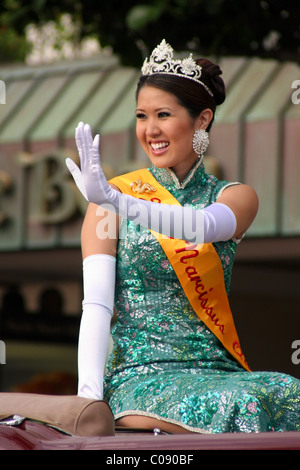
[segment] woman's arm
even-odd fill
[[[252,223],[257,213],[259,204],[257,195],[253,188],[247,185],[243,184],[239,184],[230,186],[223,191],[221,195],[217,200],[218,203],[224,204],[230,208],[234,214],[236,219],[236,228],[234,236],[236,238],[241,238],[245,233]]]
[[[102,170],[99,152],[99,134],[93,140],[90,127],[80,122],[76,131],[76,139],[81,165],[81,170],[72,160],[67,159],[66,163],[78,187],[87,200],[99,205],[109,205],[112,211],[142,226],[163,234],[169,237],[178,238],[195,243],[210,243],[229,240],[237,234],[243,233],[249,227],[249,220],[253,221],[254,204],[250,197],[250,188],[242,184],[242,194],[238,195],[238,191],[228,196],[229,187],[217,202],[200,210],[176,205],[159,204],[136,198],[116,191],[109,185]],[[251,192],[253,200],[255,192]]]
[[[118,242],[118,237],[119,219],[117,215],[104,209],[93,203],[89,203],[81,231],[81,240],[82,258],[95,254],[107,254],[116,257],[117,246]],[[106,224],[112,227],[112,230],[108,232],[110,236],[106,237],[104,233],[99,233],[100,227],[103,225],[104,219]]]
[[[113,220],[117,217],[113,214],[98,215],[98,207],[90,203],[83,224],[81,237],[83,261],[83,288],[84,296],[82,304],[82,315],[80,327],[78,349],[78,395],[84,397],[103,400],[103,379],[109,342],[110,327],[114,304],[115,280],[117,237],[104,239],[99,231],[99,223],[103,217],[107,217],[116,225],[118,221]]]

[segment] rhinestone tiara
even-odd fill
[[[163,39],[161,43],[153,50],[149,60],[146,58],[141,69],[142,74],[145,75],[161,74],[174,75],[192,80],[198,83],[205,88],[208,93],[213,97],[213,94],[209,87],[200,80],[202,73],[202,67],[196,63],[191,53],[189,57],[182,60],[173,60],[173,48]]]

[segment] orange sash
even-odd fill
[[[190,303],[198,316],[215,335],[232,355],[246,370],[250,370],[241,349],[229,304],[224,282],[223,269],[219,257],[211,243],[195,245],[179,239],[173,239],[151,231],[162,247],[172,266]],[[119,188],[123,193],[153,202],[169,204],[180,204],[163,186],[162,187],[148,170],[142,169],[113,178],[110,182]]]

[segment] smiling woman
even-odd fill
[[[151,85],[147,85],[142,88],[138,95],[137,110],[137,121],[136,130],[137,136],[144,150],[155,167],[165,168],[170,167],[182,182],[190,169],[199,157],[193,149],[193,138],[194,134],[197,129],[207,129],[213,114],[210,109],[203,110],[197,118],[193,119],[187,110],[178,101],[174,94],[169,93]]]
[[[177,433],[190,432],[207,433],[277,431],[300,430],[300,381],[284,374],[268,372],[251,372],[241,348],[228,300],[233,262],[239,240],[251,224],[256,214],[258,203],[255,191],[247,185],[219,180],[205,171],[202,159],[208,144],[208,135],[216,108],[226,97],[219,67],[206,60],[194,61],[191,57],[174,61],[172,47],[163,41],[145,61],[137,90],[136,130],[138,138],[152,164],[151,168],[134,172],[115,178],[108,184],[101,169],[98,134],[93,140],[89,126],[80,123],[76,130],[76,140],[80,158],[81,170],[70,160],[67,164],[81,192],[90,202],[82,229],[82,240],[84,291],[83,311],[79,341],[79,395],[92,398],[105,398],[112,408],[117,425],[150,428],[158,426],[161,430]],[[98,205],[108,205],[115,225],[121,220],[118,238],[99,238],[99,224]],[[113,347],[103,379],[111,318],[115,309],[117,319],[112,329]]]

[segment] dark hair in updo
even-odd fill
[[[139,80],[136,92],[136,100],[140,91],[144,86],[152,86],[158,88],[175,95],[181,105],[187,109],[192,118],[196,118],[203,110],[208,108],[212,110],[214,115],[217,106],[223,103],[225,99],[225,86],[223,80],[220,76],[223,73],[219,66],[207,59],[199,59],[195,62],[202,67],[202,72],[200,80],[213,92],[213,98],[202,85],[192,80],[174,75],[155,74],[151,75],[142,75]],[[209,131],[213,121],[214,117],[206,130]]]

